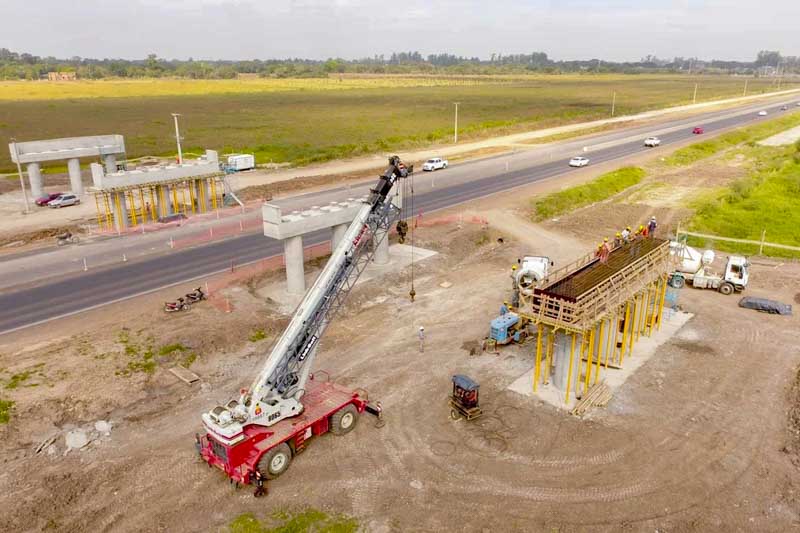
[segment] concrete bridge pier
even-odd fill
[[[78,158],[72,158],[68,160],[68,171],[70,180],[71,190],[75,195],[83,195],[83,186],[80,166],[80,162]]]
[[[345,234],[350,224],[340,224],[332,227],[331,250],[335,250],[338,245],[341,241]]]
[[[116,154],[108,154],[103,157],[105,168],[105,173],[109,174],[117,172]]]
[[[42,178],[40,164],[35,162],[27,164],[27,169],[32,197],[35,199],[43,196]]]
[[[114,221],[115,227],[118,231],[122,231],[127,228],[129,224],[128,211],[125,194],[124,192],[112,192],[113,205]]]
[[[290,294],[301,295],[305,293],[304,264],[304,255],[303,240],[301,235],[298,235],[284,239],[284,256],[287,281],[287,292]]]

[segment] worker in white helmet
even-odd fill
[[[651,216],[649,221],[648,224],[648,235],[649,237],[653,237],[657,227],[656,217],[655,216]]]

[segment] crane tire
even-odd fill
[[[332,415],[331,420],[331,427],[330,431],[336,435],[343,435],[352,431],[355,427],[358,420],[358,411],[353,404],[349,404],[342,408]]]
[[[292,453],[288,444],[284,442],[268,451],[259,459],[258,466],[258,470],[269,480],[275,479],[281,475],[289,468],[292,458]]]

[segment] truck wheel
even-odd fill
[[[281,475],[288,469],[292,459],[292,453],[290,447],[284,442],[270,450],[262,456],[258,463],[258,469],[269,480],[277,478]]]
[[[351,431],[356,425],[358,418],[358,411],[354,405],[349,404],[332,415],[331,420],[331,432],[337,435],[343,435]]]
[[[733,293],[734,289],[733,285],[727,282],[724,283],[719,286],[719,292],[725,295],[729,295]]]
[[[673,276],[670,280],[670,284],[673,288],[678,289],[682,289],[685,285],[685,279],[681,276]]]

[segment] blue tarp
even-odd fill
[[[743,297],[739,302],[738,306],[745,308],[752,309],[771,314],[777,314],[791,316],[792,314],[792,306],[788,304],[784,304],[776,301],[762,298],[748,297]]]

